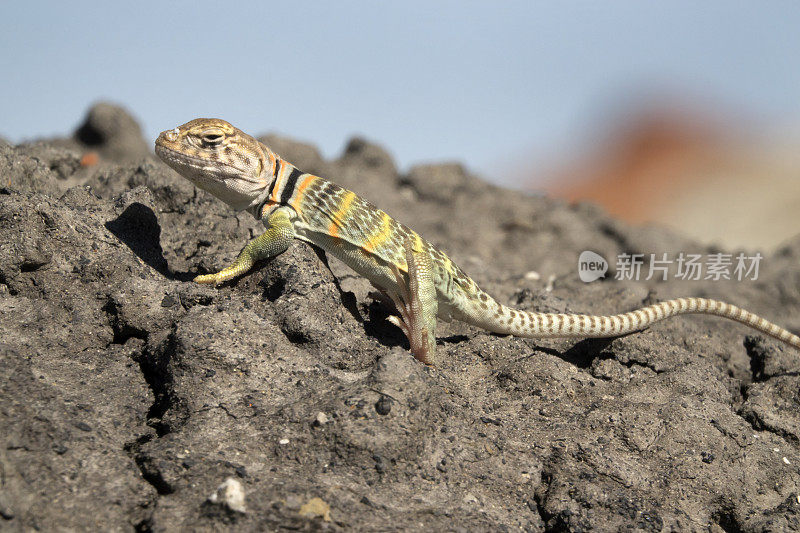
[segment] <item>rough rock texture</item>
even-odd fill
[[[235,530],[326,529],[505,531],[617,530],[772,531],[800,528],[800,376],[800,354],[722,319],[686,316],[613,341],[528,340],[491,335],[457,323],[440,325],[437,368],[425,367],[412,358],[399,331],[385,320],[391,310],[372,298],[370,285],[331,258],[330,269],[315,250],[301,242],[240,281],[217,288],[190,283],[193,274],[221,269],[261,227],[247,214],[236,215],[140,150],[144,141],[129,133],[135,121],[116,108],[89,112],[129,132],[106,131],[104,139],[117,139],[113,148],[82,132],[66,141],[0,147],[0,529],[185,530],[231,528]],[[387,152],[363,140],[353,140],[339,160],[325,161],[313,147],[274,137],[271,142],[284,157],[362,194],[436,243],[500,301],[533,310],[607,313],[631,309],[654,299],[685,295],[713,296],[744,306],[796,331],[800,330],[800,237],[764,260],[756,282],[579,282],[576,265],[578,253],[589,248],[611,259],[621,252],[713,252],[661,228],[629,228],[587,205],[572,206],[490,186],[455,164],[420,166],[400,175]],[[100,164],[85,156],[89,150],[103,155]]]

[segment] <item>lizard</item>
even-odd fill
[[[528,312],[503,305],[486,293],[444,253],[419,235],[355,193],[321,177],[302,172],[256,139],[221,119],[199,118],[160,133],[154,144],[157,156],[182,176],[238,211],[246,210],[263,223],[267,230],[247,243],[232,264],[218,272],[194,277],[196,283],[219,284],[244,275],[259,261],[281,254],[297,239],[313,244],[338,258],[388,296],[397,308],[399,315],[388,318],[406,334],[412,354],[423,363],[433,366],[435,358],[437,318],[448,321],[454,319],[496,333],[531,338],[559,337],[576,338],[616,337],[639,331],[672,316],[693,313],[716,315],[741,323],[800,350],[800,337],[742,308],[718,300],[696,297],[677,298],[659,302],[631,311],[609,316]]]

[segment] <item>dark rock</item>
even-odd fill
[[[408,174],[401,180],[402,184],[409,186],[415,191],[420,199],[446,204],[453,204],[458,196],[491,193],[494,188],[474,176],[470,176],[462,165],[457,163],[449,164],[429,164],[412,167]]]
[[[0,429],[0,516],[14,529],[120,530],[309,529],[311,522],[297,513],[303,503],[320,496],[332,507],[330,528],[428,530],[682,530],[704,528],[753,531],[797,529],[800,440],[798,353],[756,334],[722,319],[691,316],[660,323],[643,332],[612,340],[522,339],[489,335],[457,323],[440,323],[437,367],[426,367],[411,357],[401,333],[385,319],[393,311],[372,299],[369,283],[302,242],[238,280],[216,287],[193,285],[194,275],[224,268],[262,227],[247,214],[237,214],[151,159],[113,164],[138,151],[133,140],[113,156],[113,139],[136,138],[139,129],[119,109],[94,110],[76,141],[0,146]],[[457,165],[420,166],[400,177],[384,149],[356,140],[338,161],[323,161],[312,147],[286,142],[277,152],[297,158],[368,198],[446,250],[454,260],[500,301],[531,310],[612,313],[671,296],[705,295],[737,303],[797,331],[800,326],[800,237],[764,260],[758,282],[604,281],[585,285],[577,278],[576,259],[589,248],[610,259],[624,252],[709,251],[662,228],[631,228],[588,206],[575,206],[488,186]],[[230,476],[247,493],[247,514],[232,510],[216,487]],[[110,158],[103,172],[81,166],[81,152],[90,145]],[[201,504],[214,492],[217,502]]]
[[[392,157],[385,149],[378,145],[356,136],[349,141],[339,161],[344,165],[359,166],[363,166],[370,170],[386,174],[397,174],[397,169]]]
[[[107,159],[118,162],[137,160],[148,156],[150,152],[150,144],[143,138],[139,124],[128,111],[121,106],[106,102],[100,102],[92,105],[83,122],[74,133],[75,139],[84,146],[95,150]]]

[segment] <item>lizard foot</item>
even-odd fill
[[[411,240],[405,242],[406,257],[408,268],[408,280],[396,266],[391,267],[397,283],[397,292],[389,290],[388,294],[398,310],[400,316],[391,316],[387,319],[400,328],[408,338],[412,354],[423,364],[434,365],[436,315],[438,306],[435,289],[432,278],[431,256],[424,251],[418,252],[413,251]]]
[[[202,284],[211,284],[218,285],[235,278],[248,270],[250,268],[243,268],[235,264],[216,273],[196,276],[193,280],[194,282]]]
[[[195,283],[206,284],[217,284],[217,274],[207,274],[205,275],[199,275],[192,279]]]

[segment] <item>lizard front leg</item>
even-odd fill
[[[414,251],[411,238],[405,241],[405,251],[408,270],[407,280],[395,265],[391,267],[397,282],[397,291],[387,291],[401,315],[389,317],[389,321],[398,326],[407,336],[412,354],[420,361],[433,366],[436,346],[435,334],[438,303],[433,279],[432,258],[426,250]]]
[[[214,274],[200,275],[194,278],[194,282],[208,284],[219,284],[247,273],[257,261],[278,255],[286,251],[295,237],[295,232],[290,218],[291,210],[285,206],[276,210],[267,218],[266,231],[248,243],[230,266]]]

